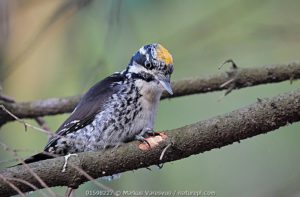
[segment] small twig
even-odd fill
[[[0,105],[0,108],[12,117],[17,121],[22,123],[24,126],[25,131],[27,131],[27,126],[28,126],[26,122],[25,121],[20,119],[8,110],[6,109],[4,105]]]
[[[40,192],[42,196],[47,197],[48,197],[48,195],[34,185],[27,181],[20,179],[16,178],[6,177],[7,180],[10,180],[20,182],[24,184],[29,186],[30,187],[35,191],[39,191]]]
[[[72,154],[70,153],[64,156],[65,160],[65,163],[64,164],[61,172],[66,172],[67,165],[68,163],[68,159],[72,156],[79,156],[76,154]]]
[[[104,190],[109,191],[113,191],[113,189],[97,181],[81,168],[80,167],[73,164],[73,163],[70,162],[67,164],[76,170],[84,176],[96,186],[97,186],[103,189]],[[50,155],[48,156],[52,156],[55,157],[53,158],[60,157],[60,155],[51,154],[51,153],[43,151],[43,154]]]
[[[59,135],[50,131],[48,131],[44,129],[34,126],[28,123],[14,115],[14,114],[5,108],[5,106],[1,105],[0,104],[0,108],[4,109],[3,110],[17,121],[21,123],[25,126],[25,127],[27,131],[27,127],[31,128],[35,130],[40,131],[43,133],[47,134],[47,135],[52,137],[53,136],[58,137],[62,139],[66,139],[66,137]],[[79,144],[84,144],[84,142],[77,140],[71,140]]]
[[[97,181],[86,172],[78,166],[75,165],[70,162],[69,165],[73,168],[75,169],[84,176],[90,181],[100,188],[105,190],[106,191],[114,191],[113,189],[101,183],[100,183]],[[113,196],[115,196],[114,193]]]
[[[235,81],[235,79],[233,78],[220,85],[221,88],[225,87]]]
[[[0,178],[6,183],[14,190],[21,196],[23,197],[27,197],[26,196],[19,188],[9,181],[6,179],[8,178],[6,178],[0,174]]]
[[[68,187],[65,194],[65,197],[71,197],[71,194],[74,193],[74,189],[72,188],[70,188]]]
[[[25,128],[25,130],[26,132],[28,127],[29,127],[34,129],[40,131],[49,135],[55,135],[51,132],[46,130],[32,125],[19,118],[16,116],[11,112],[7,109],[6,109],[4,105],[0,105],[0,108],[12,117],[17,121],[23,124]]]
[[[218,100],[218,101],[222,100],[225,96],[232,92],[236,87],[236,81],[239,73],[237,71],[238,68],[236,64],[232,59],[229,59],[227,60],[221,64],[218,68],[220,70],[223,66],[224,65],[228,63],[231,63],[232,67],[232,71],[231,72],[227,72],[228,76],[230,79],[225,82],[218,87],[223,88],[224,88],[229,85],[229,86],[226,90],[223,96],[221,96]]]
[[[162,161],[163,158],[165,153],[169,147],[170,148],[172,145],[172,143],[169,143],[163,150],[160,156],[159,160]]]
[[[45,120],[41,117],[36,117],[35,119],[38,124],[41,128],[45,130],[50,131],[50,129],[47,124]],[[16,101],[15,99],[9,96],[5,95],[2,94],[2,88],[0,85],[0,100],[1,100],[8,103],[15,103]],[[19,119],[20,121],[20,118],[19,118],[12,113],[8,110],[2,105],[1,106],[1,107],[4,111],[10,115],[15,119],[17,120]],[[27,131],[27,127],[25,123],[24,124],[24,120],[23,123],[25,127],[25,131]]]
[[[38,118],[35,118],[35,120],[41,128],[42,128],[47,131],[50,131],[50,128],[49,127],[44,119],[45,118],[40,117],[36,117]]]
[[[29,164],[26,164],[22,158],[20,158],[15,150],[9,147],[5,144],[1,142],[0,141],[0,145],[7,151],[11,152],[16,159],[24,165],[24,166],[33,176],[43,187],[47,189],[47,190],[53,197],[57,196],[47,184],[27,165]]]
[[[238,68],[236,64],[232,59],[229,59],[225,61],[218,67],[219,71],[225,64],[230,63],[231,63],[233,69],[237,69]]]
[[[169,143],[163,150],[159,158],[159,161],[161,162],[162,161],[166,151],[168,151],[166,150],[172,146],[172,143]],[[163,167],[163,163],[160,163],[158,165],[159,168],[162,168]]]
[[[16,162],[19,160],[15,159],[10,159],[6,160],[0,160],[0,164],[4,164],[9,163]],[[33,152],[33,150],[21,149],[13,149],[14,152]],[[3,144],[5,143],[1,142],[0,141],[0,145],[2,143]]]
[[[235,85],[232,85],[225,91],[224,96],[228,96],[227,95],[232,92],[233,89],[234,91]]]

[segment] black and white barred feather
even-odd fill
[[[154,123],[159,102],[162,92],[166,90],[171,93],[170,76],[173,71],[173,62],[172,57],[165,48],[158,44],[153,44],[142,47],[137,53],[135,53],[126,69],[119,73],[115,73],[94,85],[82,98],[70,116],[58,129],[55,135],[49,139],[49,141],[43,151],[50,154],[40,153],[25,160],[25,163],[29,163],[50,158],[49,154],[58,155],[65,155],[69,153],[75,153],[87,151],[94,151],[116,146],[129,141],[136,139],[136,136],[143,136],[145,132],[154,128]]]

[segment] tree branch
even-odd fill
[[[139,142],[135,142],[127,143],[118,148],[108,150],[100,152],[91,152],[79,153],[77,157],[71,157],[68,166],[66,173],[61,172],[64,161],[63,157],[52,159],[30,164],[28,165],[48,186],[62,186],[77,187],[88,179],[79,172],[73,169],[74,165],[78,166],[93,178],[101,177],[123,172],[160,164],[162,162],[167,162],[181,159],[196,154],[202,153],[209,150],[222,147],[247,138],[271,131],[300,120],[300,89],[294,91],[268,99],[260,99],[255,103],[246,107],[236,110],[224,115],[217,116],[213,118],[195,123],[184,127],[164,132],[168,137],[164,140],[156,147],[146,151],[141,150],[138,146]],[[30,191],[33,189],[22,182],[17,182],[12,179],[21,179],[30,183],[39,188],[43,188],[40,184],[24,166],[18,166],[2,170],[0,176],[5,177],[23,192]],[[0,180],[0,196],[6,196],[16,194],[16,191],[9,186],[5,181]],[[164,150],[164,157],[160,161],[160,156]],[[167,149],[164,148],[170,144],[172,145]]]
[[[300,62],[291,62],[293,63],[286,64],[270,65],[257,68],[238,68],[219,74],[206,77],[200,77],[182,80],[173,83],[174,94],[171,96],[163,93],[162,99],[171,98],[193,94],[224,90],[231,90],[263,84],[279,82],[287,80],[300,79]],[[7,109],[20,118],[35,118],[49,115],[53,115],[65,113],[73,111],[81,96],[72,96],[74,97],[60,98],[54,98],[29,102],[11,103],[0,101]],[[0,126],[9,121],[13,121],[14,119],[6,113],[0,110]]]

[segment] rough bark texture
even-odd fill
[[[162,95],[162,99],[207,92],[217,91],[227,89],[237,89],[262,84],[279,82],[291,79],[300,79],[300,62],[294,62],[287,64],[270,65],[257,68],[243,68],[233,69],[227,72],[224,72],[220,74],[207,77],[186,79],[173,83],[174,95],[170,96],[166,94]],[[27,102],[13,103],[1,102],[7,109],[20,118],[34,118],[49,115],[53,115],[65,113],[73,111],[81,96],[73,96],[75,97],[61,98],[56,98]],[[6,113],[0,110],[0,126],[9,121],[13,121],[14,119]],[[223,85],[230,80],[233,81],[227,85]]]
[[[80,167],[87,173],[93,177],[96,178],[135,169],[147,167],[161,162],[159,159],[162,152],[166,145],[172,144],[165,153],[162,162],[172,161],[184,158],[194,154],[198,154],[215,148],[219,148],[247,138],[274,130],[280,127],[300,120],[300,89],[268,99],[259,100],[255,103],[246,107],[236,110],[224,115],[219,116],[177,129],[166,131],[167,139],[154,148],[147,151],[143,151],[138,148],[138,142],[133,142],[125,144],[118,148],[101,152],[88,152],[78,154],[78,157],[71,157],[66,173],[61,172],[64,161],[64,157],[34,163],[29,165],[32,170],[45,181],[48,186],[67,186],[76,187],[88,180],[81,174],[70,166],[75,165]],[[28,172],[24,166],[18,166],[2,170],[0,173],[1,177],[11,177],[26,180],[39,188],[43,188],[30,172]],[[7,196],[17,194],[6,182],[0,179],[0,196]],[[19,182],[11,182],[24,192],[32,190],[31,188]]]

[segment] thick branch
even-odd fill
[[[231,89],[237,89],[262,84],[279,82],[287,80],[296,79],[300,79],[300,61],[287,64],[272,65],[256,68],[241,68],[208,77],[200,77],[191,79],[187,79],[176,82],[173,83],[174,95],[170,96],[166,94],[162,95],[162,99],[188,95],[222,90],[230,88]],[[54,98],[29,102],[11,103],[2,103],[7,109],[20,118],[34,118],[49,115],[54,115],[73,111],[81,96],[73,96],[75,97],[61,98]],[[0,126],[14,119],[6,113],[0,110]]]
[[[160,156],[164,148],[171,143],[171,145],[164,154],[163,162],[178,160],[194,154],[198,154],[215,148],[219,148],[250,137],[278,129],[280,127],[300,120],[300,88],[298,90],[277,96],[270,99],[260,99],[255,103],[249,106],[236,110],[224,115],[219,116],[190,125],[170,131],[166,132],[168,138],[158,146],[147,151],[143,151],[138,148],[138,142],[133,142],[125,144],[118,148],[101,152],[88,152],[78,154],[78,157],[73,157],[69,160],[72,165],[80,166],[83,170],[94,178],[146,167],[160,163]],[[81,174],[69,165],[66,172],[62,174],[61,170],[65,159],[61,157],[54,159],[34,163],[29,165],[32,170],[40,176],[48,186],[67,186],[76,187],[88,180]],[[0,173],[3,177],[21,179],[29,182],[39,188],[43,188],[40,184],[24,166],[18,166],[2,170]],[[0,196],[7,196],[17,193],[4,181],[0,180]],[[33,190],[30,187],[20,182],[11,181],[23,192]]]

